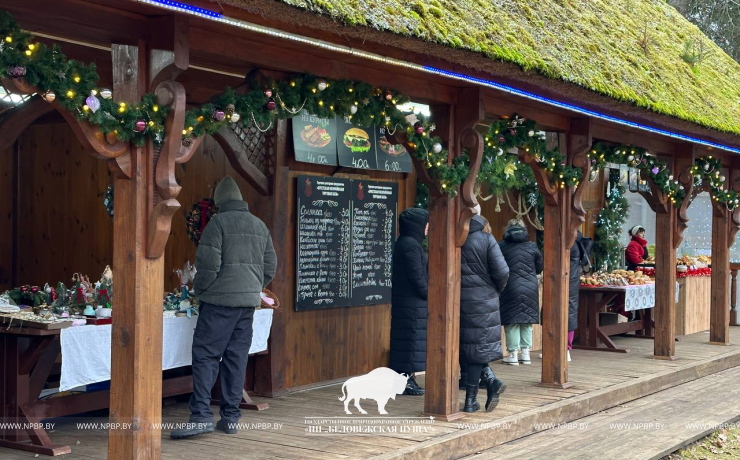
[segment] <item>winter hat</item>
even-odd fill
[[[632,236],[636,236],[639,231],[643,231],[645,230],[644,227],[640,226],[641,225],[636,225],[630,229],[629,234]]]
[[[402,212],[399,217],[399,226],[401,235],[411,236],[422,241],[425,237],[425,229],[429,219],[429,214],[426,210],[418,208],[409,208]]]
[[[214,195],[214,201],[216,206],[221,206],[227,202],[232,201],[243,201],[242,195],[235,181],[229,176],[225,176],[216,187]]]

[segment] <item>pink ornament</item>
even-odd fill
[[[660,170],[659,169],[658,167],[653,167],[651,171],[654,174],[658,174]]]
[[[216,121],[221,121],[223,120],[225,116],[225,112],[220,110],[216,110],[215,112],[214,110],[213,116],[212,118]]]
[[[267,102],[266,107],[267,109],[271,111],[275,110],[276,106],[276,102],[272,99],[271,99]]]
[[[417,134],[421,134],[424,132],[424,128],[422,124],[420,123],[416,123],[415,126],[415,130]]]
[[[265,89],[264,93],[266,97],[271,98],[273,95],[272,89],[268,88],[266,89]]]
[[[93,113],[95,113],[100,107],[100,101],[95,97],[94,93],[91,92],[90,96],[88,96],[86,100],[86,104]]]
[[[386,91],[385,94],[385,99],[389,101],[391,101],[393,98],[393,93],[392,95],[391,91]]]
[[[135,127],[136,131],[141,132],[145,131],[147,126],[145,121],[143,120],[139,120],[138,122],[137,120]]]
[[[12,67],[7,67],[6,71],[9,76],[13,78],[18,78],[22,77],[26,75],[26,68],[22,66],[16,66]]]

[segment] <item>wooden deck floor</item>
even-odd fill
[[[341,383],[269,400],[270,409],[262,412],[243,411],[242,423],[271,424],[229,435],[218,432],[185,441],[170,441],[168,429],[163,431],[162,458],[171,459],[201,458],[240,459],[262,459],[458,458],[494,447],[540,430],[535,424],[569,422],[685,382],[740,365],[740,345],[722,347],[708,344],[708,332],[683,337],[676,345],[678,359],[672,362],[651,359],[653,344],[651,340],[622,337],[615,338],[619,345],[632,349],[630,354],[575,350],[569,372],[572,387],[562,390],[539,387],[540,367],[535,352],[533,365],[512,367],[497,363],[492,364],[493,371],[509,385],[497,409],[490,413],[479,412],[454,422],[434,421],[428,434],[390,433],[365,436],[335,435],[309,436],[306,432],[306,417],[344,417],[343,403],[337,399],[341,394]],[[107,454],[107,430],[77,430],[78,419],[58,419],[51,437],[56,443],[70,445],[73,453],[64,458],[105,459]],[[419,417],[423,408],[423,397],[399,396],[387,404],[388,417]],[[177,403],[163,408],[163,422],[184,422],[189,415],[187,403]],[[11,460],[30,458],[33,454],[0,448],[0,458]],[[379,418],[374,400],[363,400],[362,405],[372,419]],[[740,328],[731,328],[732,343],[740,344]],[[107,422],[107,417],[86,418],[84,422]],[[350,410],[356,414],[357,410],[350,404]],[[426,386],[422,375],[419,384]]]

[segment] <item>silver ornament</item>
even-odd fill
[[[324,91],[328,86],[327,82],[324,80],[319,80],[318,84],[317,85],[319,91]]]
[[[533,137],[535,135],[535,131],[531,130],[528,132],[528,136],[531,137]]]
[[[235,113],[232,113],[230,118],[231,120],[231,122],[235,123],[239,121],[240,120],[240,116],[238,113],[234,112]]]
[[[709,170],[710,166],[708,163],[705,163],[703,167],[704,170],[707,171]]]
[[[671,180],[673,180],[674,176],[673,175],[669,175],[668,179]]]
[[[504,151],[500,148],[498,148],[497,151],[496,155],[499,156],[503,155]]]
[[[627,158],[630,162],[634,160],[636,158],[632,155],[629,155],[631,156],[627,156],[629,157]]]
[[[442,145],[439,143],[435,143],[432,145],[432,149],[434,153],[439,154],[442,150]]]
[[[102,98],[105,99],[111,99],[112,97],[112,92],[111,90],[106,88],[107,89],[101,89],[99,93]]]
[[[724,175],[721,175],[719,178],[720,181],[723,182],[724,182],[726,178],[725,177]]]
[[[357,105],[353,105],[350,107],[350,111],[352,115],[356,114],[358,110],[358,106]]]
[[[43,96],[43,97],[46,101],[51,103],[52,102],[54,101],[56,97],[55,93],[51,91],[47,91]]]

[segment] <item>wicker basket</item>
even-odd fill
[[[280,308],[280,302],[276,295],[271,291],[270,290],[265,288],[263,291],[264,295],[265,294],[274,301],[274,305],[270,305],[263,300],[261,300],[261,308],[277,309]]]

